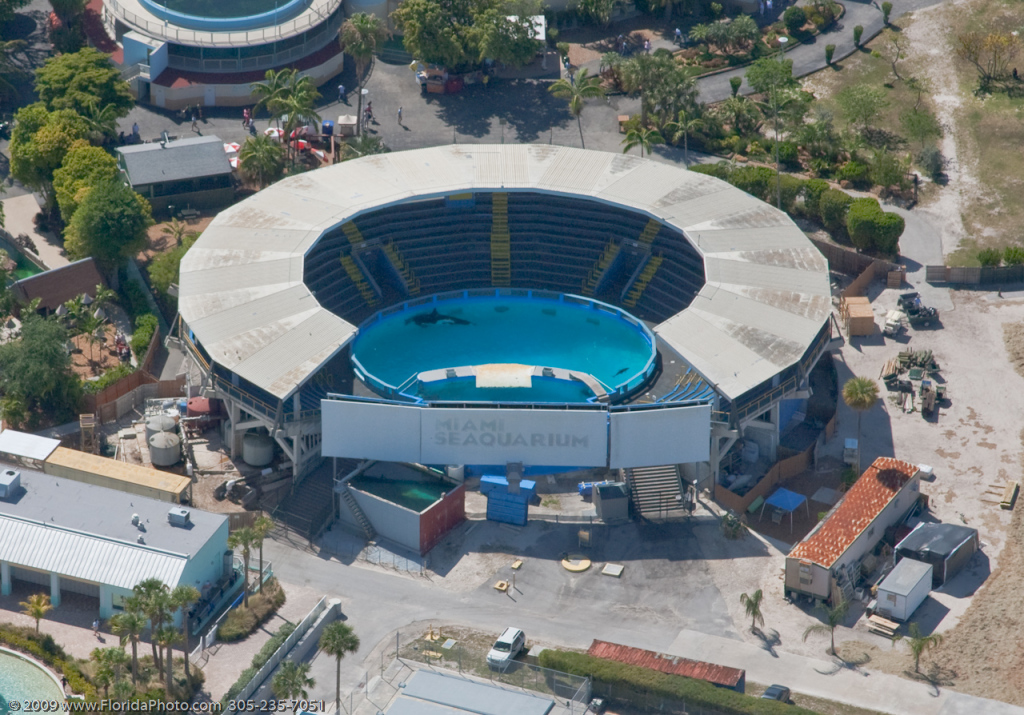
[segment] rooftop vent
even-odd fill
[[[190,511],[181,507],[174,507],[169,510],[168,515],[168,522],[174,526],[185,527],[189,525],[190,521]]]
[[[10,469],[5,469],[0,474],[0,498],[8,499],[14,496],[18,491],[20,487],[20,472]]]
[[[132,525],[137,526],[139,526],[140,522],[140,518],[139,514],[133,512],[131,520]]]
[[[145,541],[143,536],[141,535],[139,535],[137,539],[137,543],[141,544],[145,544]]]

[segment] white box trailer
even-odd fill
[[[876,601],[876,610],[879,614],[896,621],[906,622],[930,593],[932,582],[932,565],[904,557],[894,568],[878,587]]]

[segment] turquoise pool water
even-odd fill
[[[12,654],[0,651],[0,715],[13,711],[8,707],[9,702],[17,700],[64,700],[64,696],[59,687],[47,673],[37,666]]]
[[[576,370],[593,376],[611,390],[632,380],[642,379],[655,354],[655,348],[643,328],[607,310],[595,308],[590,304],[535,297],[525,298],[493,295],[473,298],[456,297],[410,307],[364,325],[352,348],[353,359],[367,375],[370,386],[381,391],[374,379],[397,388],[423,371],[463,366],[508,363]],[[474,379],[422,384],[425,399],[551,402],[584,401],[593,393],[579,382],[534,378],[530,387],[476,388]]]
[[[418,513],[424,510],[440,499],[443,493],[450,491],[453,487],[440,481],[435,482],[427,481],[406,481],[384,480],[363,475],[358,475],[349,481],[352,487],[400,505]]]
[[[10,258],[16,262],[16,267],[11,276],[13,280],[18,280],[32,276],[42,272],[40,268],[30,261],[22,254],[20,250],[0,238],[0,249],[6,251]]]

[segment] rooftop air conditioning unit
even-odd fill
[[[12,469],[5,469],[0,475],[0,498],[7,499],[13,497],[18,491],[20,487],[20,472]]]
[[[190,511],[181,507],[174,507],[169,510],[168,515],[168,521],[172,526],[187,527],[190,523]]]

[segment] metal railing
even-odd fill
[[[104,8],[127,24],[155,38],[190,46],[242,47],[279,41],[293,37],[331,18],[341,5],[341,0],[315,0],[305,12],[293,19],[280,24],[247,31],[214,32],[188,29],[169,24],[152,16],[146,17],[126,9],[118,0],[104,0]]]
[[[150,80],[150,64],[139,62],[123,69],[121,72],[121,77],[124,81],[129,82],[139,77],[145,80]]]

